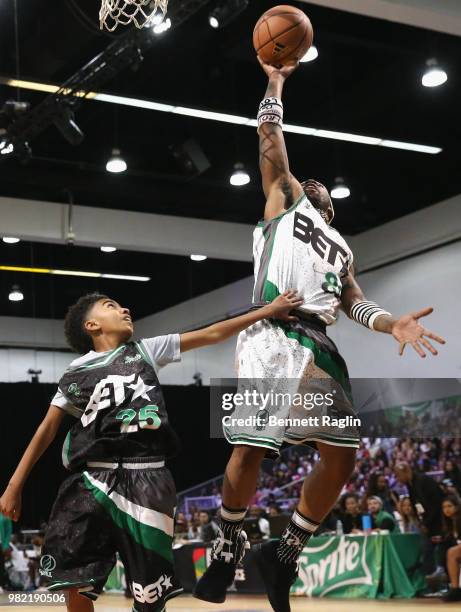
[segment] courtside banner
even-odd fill
[[[249,442],[278,450],[283,442],[321,441],[354,446],[360,437],[431,437],[446,438],[461,437],[461,379],[421,378],[336,380],[332,378],[270,379],[212,379],[210,386],[210,434],[212,438],[225,438],[232,444]]]

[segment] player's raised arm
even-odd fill
[[[265,219],[270,220],[288,208],[302,194],[303,190],[299,182],[291,175],[282,127],[283,123],[283,113],[282,94],[285,81],[299,65],[299,61],[294,61],[280,68],[264,63],[258,56],[259,61],[269,80],[265,96],[260,105],[258,116],[259,150],[260,168],[264,193],[266,197]]]
[[[181,352],[214,344],[221,342],[237,334],[251,325],[265,318],[270,318],[288,321],[293,321],[298,319],[289,312],[299,307],[303,302],[294,291],[287,291],[276,298],[271,303],[240,316],[214,324],[208,327],[198,330],[181,334],[180,337],[180,346]]]
[[[419,319],[432,313],[434,308],[425,308],[417,312],[413,312],[396,319],[388,312],[384,310],[377,304],[366,299],[354,276],[352,267],[344,280],[341,295],[341,301],[342,307],[348,317],[365,326],[375,331],[392,334],[399,344],[399,354],[402,355],[406,344],[410,344],[421,357],[426,357],[425,349],[434,355],[439,354],[428,339],[429,338],[445,345],[445,340],[441,337],[426,329],[419,323]]]
[[[22,490],[30,472],[38,460],[54,439],[64,415],[64,411],[55,406],[51,405],[46,415],[25,451],[0,500],[0,513],[15,521],[19,520],[21,509]]]

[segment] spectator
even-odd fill
[[[280,516],[282,513],[280,507],[277,505],[279,504],[271,504],[268,508],[268,515],[269,517]]]
[[[396,523],[393,516],[383,510],[383,503],[381,498],[377,496],[372,496],[367,498],[367,503],[368,511],[372,518],[372,528],[374,529],[387,530],[391,532],[396,530]]]
[[[439,535],[441,532],[441,510],[443,497],[443,493],[436,481],[430,477],[424,474],[414,472],[407,462],[399,462],[395,468],[395,472],[399,482],[407,485],[411,502],[420,521],[422,522],[424,529],[429,536]]]
[[[249,514],[249,518],[253,518],[258,520],[258,526],[262,536],[262,539],[270,539],[270,525],[268,520],[263,515],[263,510],[256,505],[250,506]]]
[[[377,496],[381,498],[383,505],[383,510],[391,514],[394,510],[396,505],[396,501],[392,493],[389,488],[386,477],[383,472],[377,471],[370,478],[366,494],[366,498]]]
[[[199,539],[206,543],[213,541],[217,534],[218,530],[217,526],[211,519],[209,512],[205,511],[200,511],[199,516]]]
[[[402,496],[397,504],[396,518],[399,528],[402,533],[420,533],[420,525],[410,499],[408,496]]]
[[[444,495],[438,483],[430,477],[424,474],[419,473],[415,473],[408,463],[404,461],[398,463],[395,468],[395,474],[400,482],[407,485],[411,502],[421,525],[421,532],[425,535],[423,559],[423,570],[426,575],[434,573],[435,568],[435,550],[433,538],[441,534],[441,518],[442,514],[441,509]]]
[[[343,524],[343,530],[345,534],[354,533],[361,533],[362,525],[359,498],[357,494],[351,493],[347,493],[342,496],[340,503],[341,515],[340,519]]]
[[[444,479],[449,479],[455,488],[459,496],[461,493],[461,471],[458,465],[453,462],[453,461],[449,459],[445,461],[444,470]]]
[[[448,573],[450,584],[450,589],[443,599],[448,602],[461,601],[461,591],[459,583],[459,579],[461,559],[461,504],[458,496],[450,496],[445,499],[442,504],[443,526],[442,528],[443,538],[439,549],[445,553],[445,564]]]
[[[186,518],[184,513],[178,512],[175,518],[174,531],[175,537],[180,538],[186,538],[188,531],[188,526]]]

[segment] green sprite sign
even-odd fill
[[[293,593],[300,595],[315,596],[321,596],[332,595],[340,597],[376,597],[376,592],[371,594],[373,587],[378,588],[380,572],[380,562],[382,545],[371,546],[367,545],[370,537],[341,537],[320,538],[313,539],[301,554],[298,578],[293,587]]]

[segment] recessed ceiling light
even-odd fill
[[[349,187],[345,184],[343,179],[340,177],[335,178],[335,184],[331,190],[331,197],[337,199],[343,199],[349,197],[351,193]]]
[[[13,286],[9,294],[9,300],[13,302],[16,302],[24,300],[24,296],[18,285],[13,285]]]
[[[234,170],[232,174],[229,179],[231,185],[236,186],[243,186],[249,184],[251,179],[249,175],[246,171],[243,164],[237,162],[234,166]]]
[[[206,255],[192,254],[190,256],[190,260],[198,262],[203,261],[207,259],[207,257]]]
[[[2,238],[3,242],[9,244],[15,244],[21,241],[20,240],[20,239],[16,237],[6,236]]]
[[[310,62],[316,59],[319,55],[317,47],[314,45],[312,45],[307,52],[300,60],[301,63],[305,63]]]
[[[427,68],[422,78],[422,85],[430,88],[439,86],[443,84],[448,80],[448,76],[446,72],[439,66],[436,59],[432,58],[432,59],[427,60],[426,64]]]
[[[112,246],[101,246],[100,249],[103,252],[107,253],[111,253],[117,251],[117,248]]]
[[[121,173],[127,170],[127,165],[125,160],[121,157],[121,153],[119,149],[113,149],[111,158],[107,161],[106,166],[106,171],[113,173]]]

